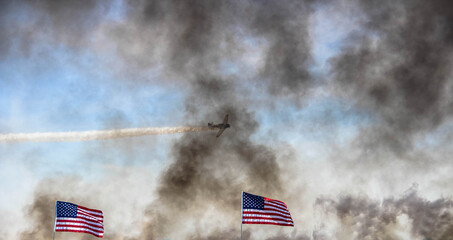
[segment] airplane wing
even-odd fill
[[[227,124],[228,122],[228,114],[226,114],[224,118],[223,124]]]
[[[217,134],[216,137],[218,137],[223,133],[225,129],[220,129]]]

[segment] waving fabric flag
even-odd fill
[[[294,226],[294,224],[289,211],[285,203],[281,201],[272,199],[243,192],[242,201],[242,224],[269,224],[287,226]]]
[[[93,209],[86,208],[72,203],[66,202],[57,201],[56,206],[55,220],[55,224],[54,231],[59,232],[75,232],[88,233],[101,238],[103,237],[104,230],[103,227],[103,215],[102,211]]]

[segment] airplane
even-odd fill
[[[213,122],[208,123],[208,127],[212,128],[210,129],[218,128],[219,130],[216,136],[217,137],[218,137],[224,132],[226,128],[230,128],[230,124],[228,124],[228,114],[226,114],[224,118],[223,123],[218,124],[214,124]]]

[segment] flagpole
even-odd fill
[[[242,227],[243,223],[242,225],[243,217],[243,197],[244,195],[242,191],[241,198],[241,240],[242,240]]]
[[[56,220],[57,206],[57,200],[55,203],[54,221],[54,225],[53,234],[53,240],[55,240],[55,234]]]

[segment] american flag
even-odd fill
[[[272,199],[243,192],[242,201],[243,199],[242,214],[242,224],[269,224],[287,226],[294,226],[294,224],[289,211],[285,203],[281,201]]]
[[[54,232],[75,232],[88,233],[101,238],[103,237],[104,230],[103,227],[103,215],[102,211],[93,209],[86,208],[72,203],[67,202],[57,201],[56,205],[55,222]]]

